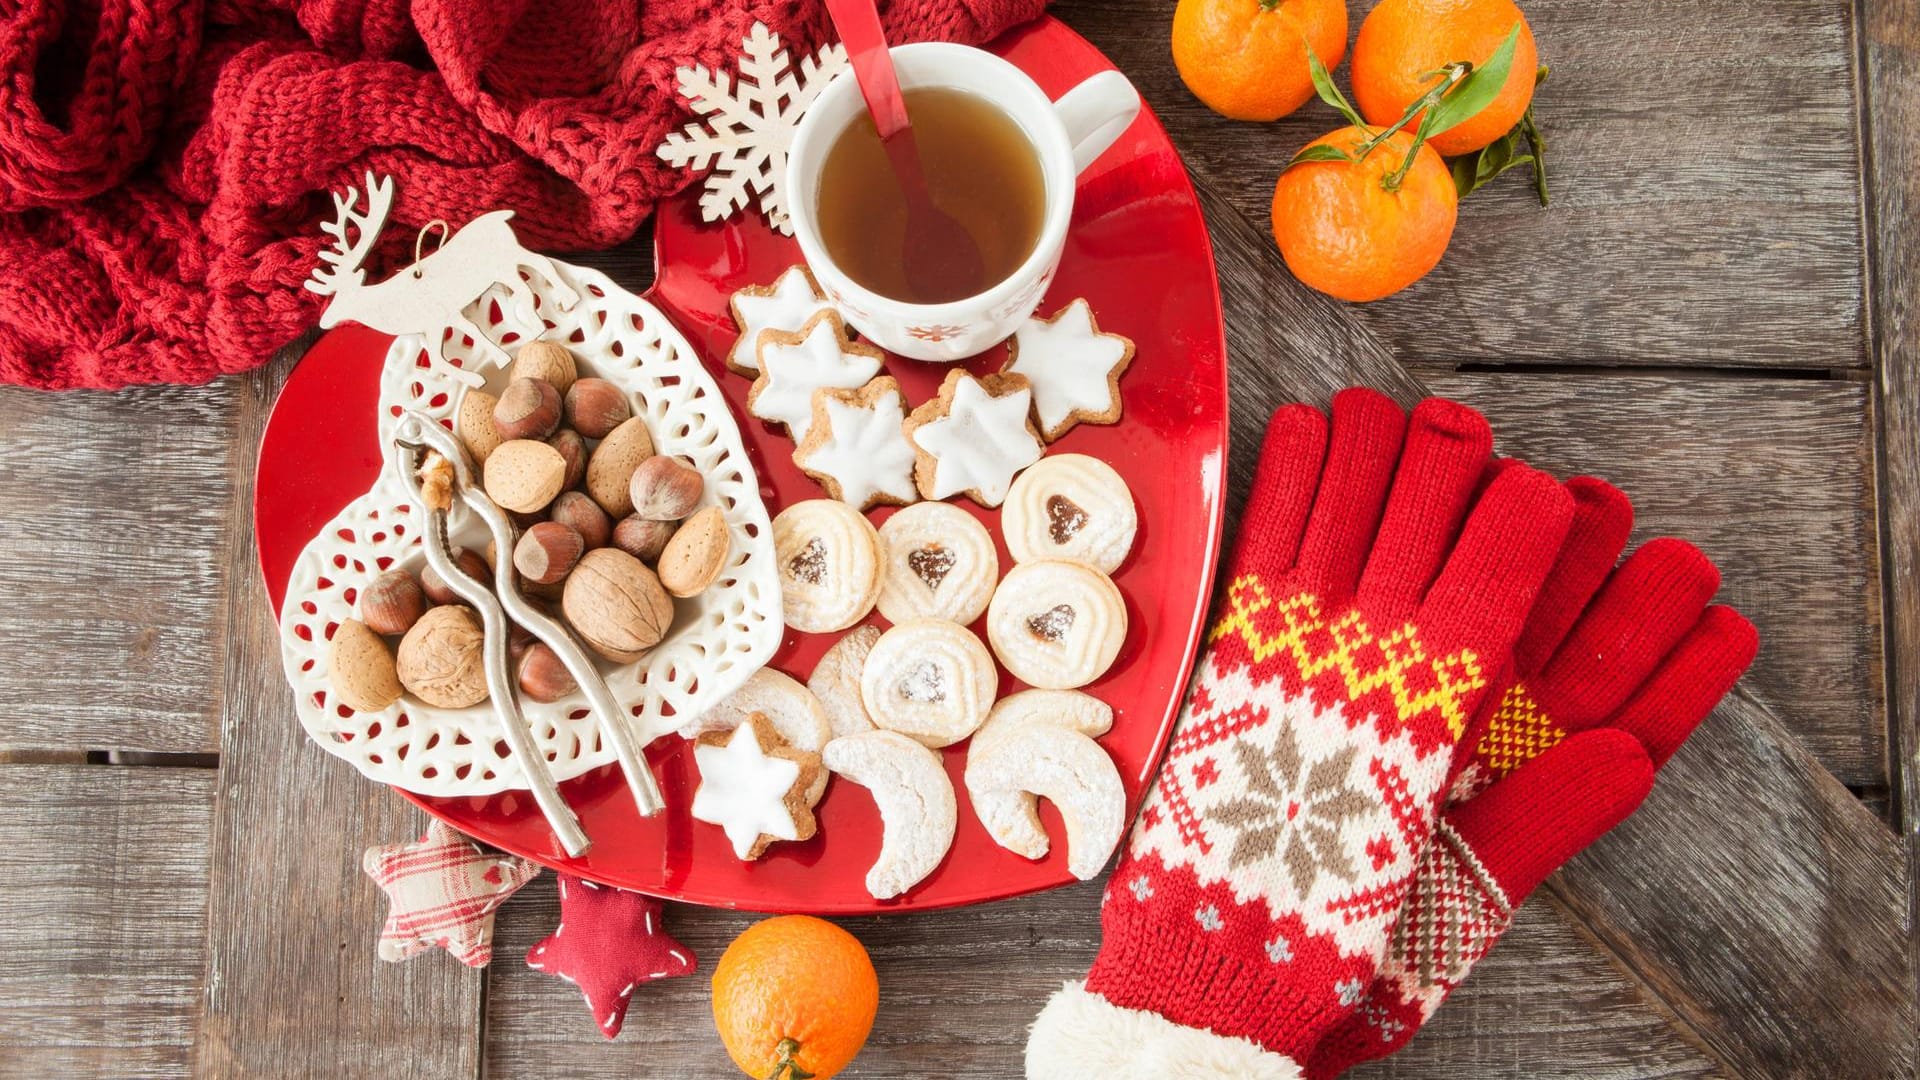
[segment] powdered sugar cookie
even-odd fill
[[[1127,633],[1127,615],[1122,595],[1106,575],[1085,564],[1062,560],[1044,560],[1017,565],[999,584],[988,610],[987,631],[995,655],[1011,674],[1034,687],[1050,689],[1073,689],[1095,680],[1111,666]]]
[[[870,731],[833,739],[823,757],[829,768],[871,792],[883,822],[880,854],[864,879],[868,891],[875,899],[885,899],[905,893],[937,868],[951,846],[957,826],[957,803],[952,785],[938,753],[905,736],[891,731]]]
[[[1134,356],[1134,343],[1124,336],[1100,332],[1086,299],[1076,299],[1048,321],[1029,317],[1015,331],[1003,371],[1025,376],[1031,382],[1033,411],[1045,441],[1054,442],[1078,423],[1113,424],[1120,419],[1122,405],[1118,382]]]
[[[866,710],[860,691],[861,675],[872,647],[882,634],[878,627],[860,626],[848,632],[820,658],[806,684],[823,708],[833,736],[838,737],[874,730],[874,725]]]
[[[737,857],[747,862],[756,859],[776,840],[805,840],[814,836],[816,825],[806,794],[825,770],[819,754],[788,747],[765,718],[755,714],[730,731],[713,731],[698,737],[693,753],[701,777],[689,810],[693,819],[717,825],[725,831]]]
[[[737,290],[730,300],[731,314],[740,331],[726,358],[727,367],[746,377],[753,378],[759,374],[757,351],[759,334],[764,330],[799,331],[818,312],[832,310],[830,302],[822,295],[809,271],[803,265],[794,265],[769,285],[748,287]]]
[[[1094,739],[1111,728],[1112,710],[1106,704],[1077,691],[1027,690],[1000,701],[969,745],[965,781],[976,815],[997,844],[1032,860],[1045,856],[1051,845],[1037,812],[1037,798],[1044,797],[1055,803],[1066,825],[1070,872],[1083,881],[1097,876],[1118,843],[1124,824],[1125,792],[1117,767]]]
[[[1019,563],[1048,559],[1067,559],[1086,563],[1110,575],[1123,563],[1133,544],[1139,521],[1128,485],[1110,465],[1096,458],[1078,454],[1050,455],[1022,473],[1013,483],[1002,516],[1002,529],[1010,555]]]
[[[812,418],[806,438],[794,449],[794,462],[833,497],[863,511],[876,504],[907,505],[919,498],[912,474],[917,455],[902,429],[906,416],[905,400],[896,380],[882,375],[855,389],[824,388],[813,393]]]
[[[693,738],[708,732],[732,730],[756,714],[771,725],[783,742],[797,750],[819,753],[833,734],[823,705],[811,690],[789,676],[771,668],[761,668],[753,673],[740,688],[680,729],[682,736]],[[825,790],[827,774],[822,770],[808,793],[808,806],[816,805]]]
[[[948,373],[936,398],[919,406],[911,414],[904,428],[917,453],[915,477],[921,496],[935,501],[962,494],[989,508],[1001,504],[1016,473],[1039,459],[1045,450],[1030,420],[1031,390],[1024,376],[995,373],[976,378],[957,368]]]
[[[898,732],[936,749],[968,737],[985,719],[997,691],[998,675],[988,650],[972,632],[955,623],[933,619],[920,619],[899,624],[885,632],[872,648],[861,677],[862,698],[871,719],[879,728]]]
[[[990,533],[975,517],[951,503],[925,502],[895,512],[878,530],[883,560],[881,589],[877,603],[881,614],[896,624],[919,618],[940,618],[966,625],[986,610],[999,577],[999,559]]]
[[[838,314],[830,310],[816,314],[798,331],[764,330],[757,343],[759,371],[747,399],[747,412],[758,418],[784,425],[795,442],[805,441],[812,421],[814,391],[824,388],[858,389],[879,374],[884,354],[876,347],[851,340]]]
[[[777,514],[772,523],[777,563],[782,585],[786,625],[803,632],[826,633],[844,630],[864,618],[872,608],[880,587],[878,534],[863,514],[843,503],[823,498],[796,503]]]

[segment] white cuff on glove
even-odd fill
[[[1290,1057],[1270,1051],[1249,1040],[1177,1024],[1155,1013],[1119,1007],[1085,988],[1085,981],[1073,981],[1054,994],[1033,1024],[1026,1050],[1026,1074],[1029,1080],[1082,1080],[1091,1076],[1111,1080],[1299,1080],[1301,1069]]]

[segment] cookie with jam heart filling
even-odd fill
[[[1128,620],[1124,599],[1108,576],[1083,563],[1063,560],[1043,560],[1020,564],[1006,575],[991,601],[987,618],[988,639],[999,662],[1013,675],[1037,689],[1075,689],[1096,680],[1111,667],[1126,636]]]
[[[1046,457],[1022,473],[1013,484],[1003,510],[1002,527],[1009,552],[1018,564],[1051,558],[1083,562],[1110,575],[1124,562],[1134,543],[1138,527],[1137,511],[1129,488],[1120,474],[1104,461],[1082,454],[1060,454]]]
[[[883,564],[878,607],[882,615],[896,624],[919,618],[937,618],[965,624],[977,619],[986,609],[999,576],[999,558],[990,533],[973,515],[949,503],[920,503],[897,512],[878,528]]]

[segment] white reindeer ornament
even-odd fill
[[[308,290],[332,298],[321,316],[320,327],[330,328],[349,320],[392,335],[417,334],[425,339],[430,358],[469,385],[480,385],[483,376],[448,364],[442,350],[450,332],[470,338],[481,355],[503,364],[508,356],[463,311],[496,284],[507,288],[518,319],[531,336],[544,327],[535,305],[534,293],[520,274],[522,267],[546,278],[562,311],[573,309],[579,294],[561,277],[551,259],[522,247],[509,223],[512,210],[487,212],[445,238],[435,251],[421,255],[422,242],[436,224],[444,234],[445,222],[432,222],[421,231],[412,265],[383,281],[367,285],[362,264],[375,242],[391,208],[392,177],[376,177],[370,172],[366,174],[366,208],[355,210],[361,196],[354,188],[333,195],[335,217],[321,226],[334,242],[319,254],[323,263],[306,283]]]

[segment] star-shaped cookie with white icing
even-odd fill
[[[708,732],[695,739],[694,758],[701,777],[689,810],[694,819],[722,827],[737,857],[746,862],[758,859],[772,842],[806,840],[816,833],[816,823],[807,795],[823,768],[819,754],[795,749],[784,741],[763,714],[753,713],[732,730]]]
[[[757,353],[759,372],[747,399],[747,411],[755,417],[784,425],[797,444],[806,440],[812,421],[814,392],[821,389],[858,389],[880,372],[884,355],[877,347],[853,341],[836,311],[824,311],[811,318],[798,332],[768,330],[761,333]]]
[[[1121,399],[1118,382],[1134,356],[1134,342],[1123,336],[1100,331],[1087,301],[1078,298],[1047,321],[1029,317],[1016,330],[1008,345],[1009,357],[1002,371],[1025,376],[1032,385],[1034,414],[1046,442],[1056,441],[1078,423],[1113,424],[1121,418]]]
[[[727,367],[748,378],[754,378],[759,372],[756,350],[760,333],[768,329],[789,332],[800,330],[815,314],[832,309],[832,305],[819,291],[815,280],[804,266],[794,265],[769,285],[739,288],[730,299],[730,311],[740,332],[726,356]]]
[[[917,454],[902,429],[906,416],[905,399],[896,380],[883,375],[854,390],[822,389],[813,394],[813,419],[807,437],[794,451],[795,464],[821,485],[828,495],[864,511],[875,504],[907,505],[919,499],[913,475]]]
[[[1026,377],[1007,373],[988,374],[977,378],[958,368],[949,372],[936,398],[913,410],[903,428],[916,450],[915,481],[922,496],[935,501],[963,494],[989,509],[1004,501],[1015,474],[1040,459],[1045,449],[1029,417],[1033,393]]]

